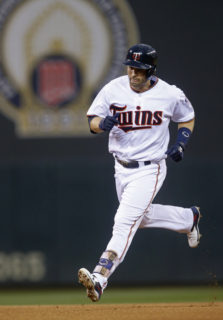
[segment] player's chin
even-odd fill
[[[131,84],[130,82],[131,88],[133,88],[135,90],[140,90],[141,89],[141,85],[138,83],[132,82]]]

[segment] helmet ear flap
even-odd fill
[[[147,70],[147,78],[148,78],[154,74],[156,70],[156,67],[155,66],[151,67],[151,68]]]

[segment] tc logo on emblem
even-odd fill
[[[136,61],[140,60],[141,53],[133,53],[133,56],[132,54],[134,61]]]

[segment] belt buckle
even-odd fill
[[[118,159],[119,163],[125,167],[129,165],[129,163],[125,161]]]

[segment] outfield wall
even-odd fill
[[[78,157],[60,161],[26,161],[22,163],[1,164],[0,174],[1,180],[1,186],[0,193],[2,197],[0,204],[1,219],[0,246],[0,283],[47,283],[70,284],[76,276],[77,269],[83,266],[92,269],[111,236],[113,217],[118,205],[113,178],[113,160],[94,156],[82,157]],[[189,154],[182,164],[175,165],[169,162],[168,176],[163,187],[154,202],[188,207],[195,204],[200,204],[202,209],[201,231],[203,235],[200,247],[196,249],[190,249],[187,243],[186,236],[165,230],[151,229],[138,231],[124,262],[113,276],[114,282],[159,284],[180,283],[207,283],[223,280],[223,260],[221,252],[221,233],[219,225],[221,221],[217,206],[209,196],[210,191],[206,187],[206,181],[213,181],[220,191],[221,179],[217,174],[213,176],[214,164],[210,173],[210,163],[194,157]]]

